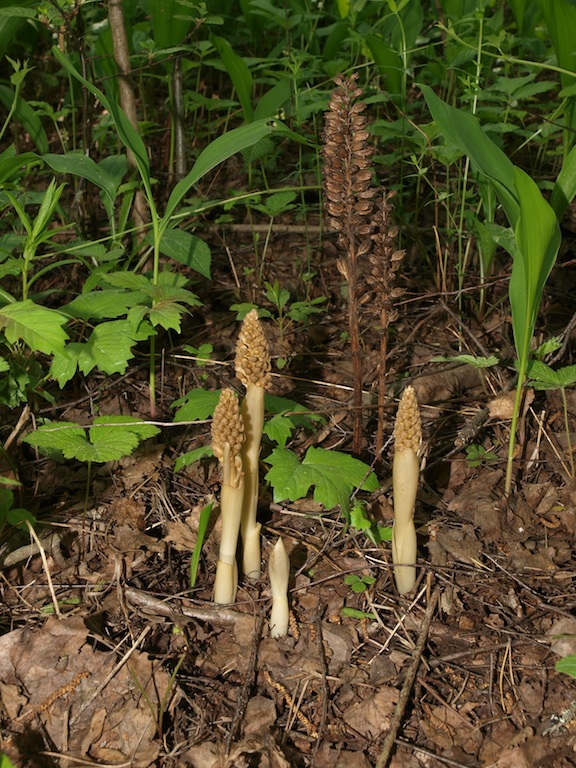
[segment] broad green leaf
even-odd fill
[[[295,428],[295,425],[291,418],[283,415],[284,414],[277,414],[265,422],[263,429],[263,433],[268,436],[271,440],[281,447],[285,446],[287,441],[291,436]]]
[[[576,146],[574,146],[565,158],[562,167],[553,187],[550,203],[556,214],[559,221],[562,219],[568,207],[576,195]]]
[[[511,161],[484,132],[477,118],[471,114],[454,108],[442,101],[429,86],[420,85],[431,114],[445,139],[458,148],[468,156],[478,171],[490,178],[493,184],[511,225],[515,226],[520,212],[515,184],[514,167]]]
[[[557,256],[561,240],[561,233],[555,213],[542,195],[535,182],[522,169],[514,168],[515,183],[520,207],[520,215],[515,231],[516,241],[520,256],[514,259],[509,291],[516,348],[522,371],[522,363],[526,361],[544,287]]]
[[[27,442],[38,447],[61,451],[65,458],[89,462],[101,463],[120,459],[130,454],[142,441],[159,433],[159,428],[153,425],[144,423],[135,417],[125,416],[104,416],[95,418],[93,424],[88,431],[75,424],[67,422],[57,422],[43,426],[24,438]]]
[[[153,285],[151,280],[146,276],[132,272],[117,272],[106,275],[102,278],[104,282],[117,288],[121,288],[132,291],[142,291],[151,297],[153,290]]]
[[[348,511],[352,492],[359,487],[364,490],[375,491],[379,486],[378,480],[367,465],[355,458],[343,453],[310,447],[301,465],[295,454],[284,448],[276,448],[266,460],[271,466],[266,478],[274,488],[274,500],[278,502],[287,499],[294,501],[307,495],[311,487],[315,485],[314,500],[329,509],[339,506],[343,512]]]
[[[119,317],[127,313],[128,309],[147,300],[149,296],[143,291],[128,291],[111,289],[102,291],[95,291],[80,295],[70,303],[60,308],[62,312],[87,321],[93,319],[100,320]]]
[[[404,65],[401,57],[397,51],[393,49],[383,40],[381,36],[368,34],[364,39],[368,47],[380,74],[384,79],[384,85],[387,92],[396,95],[402,92],[403,71]]]
[[[65,458],[70,459],[75,458],[79,445],[81,448],[86,440],[85,430],[74,422],[55,422],[50,424],[42,426],[33,432],[23,437],[23,441],[36,447],[57,450],[61,451]]]
[[[556,662],[555,667],[556,671],[564,673],[576,679],[576,655],[571,655],[560,659]]]
[[[37,305],[32,300],[27,300],[14,303],[0,308],[0,327],[3,331],[9,343],[13,343],[20,339],[24,341],[32,350],[52,354],[63,351],[68,335],[61,327],[67,322],[67,318],[58,311]]]
[[[93,159],[82,153],[74,153],[70,152],[63,155],[51,154],[46,154],[41,157],[52,169],[58,173],[74,175],[86,179],[104,191],[113,203],[116,192],[114,185],[108,176],[103,173]]]
[[[244,118],[247,123],[253,122],[254,114],[252,104],[253,79],[247,64],[243,58],[236,54],[227,40],[211,33],[210,40],[215,46],[233,84],[244,114]]]
[[[160,49],[167,49],[178,45],[183,42],[187,35],[191,24],[191,14],[192,9],[186,3],[175,0],[149,0],[148,7],[151,19],[152,31],[155,44]]]
[[[220,398],[221,390],[207,390],[198,388],[191,391],[184,397],[174,402],[171,407],[178,408],[173,418],[173,422],[206,420],[212,416],[215,408]]]
[[[259,119],[274,118],[285,104],[290,100],[292,93],[292,85],[291,80],[286,77],[279,82],[264,94],[258,103],[254,112],[254,119]]]
[[[576,365],[566,366],[562,368],[555,370],[540,360],[533,360],[529,362],[526,374],[529,380],[529,385],[537,389],[555,389],[568,387],[576,384]]]
[[[96,326],[85,343],[72,342],[62,352],[54,357],[50,370],[51,376],[57,380],[61,389],[72,377],[78,367],[84,375],[88,375],[95,367],[107,374],[126,372],[128,362],[134,355],[132,349],[136,343],[149,335],[139,331],[127,320],[115,320],[108,322],[103,322]]]
[[[282,123],[268,119],[262,119],[232,130],[215,139],[200,154],[188,175],[176,184],[169,198],[164,215],[165,227],[178,206],[190,189],[206,174],[218,165],[235,154],[251,146],[264,137],[281,130],[284,134],[286,130]]]
[[[12,145],[0,155],[0,184],[13,175],[17,171],[26,169],[33,164],[41,162],[40,158],[36,153],[29,152],[16,155],[14,146]]]
[[[203,276],[209,279],[211,278],[210,270],[211,256],[210,248],[206,242],[200,238],[185,231],[177,229],[169,229],[163,234],[160,245],[160,249],[163,254],[193,269]]]
[[[182,315],[188,312],[182,305],[171,301],[161,301],[154,304],[149,313],[150,322],[154,327],[159,326],[167,330],[172,329],[179,333],[181,330],[181,323]]]
[[[203,458],[212,456],[213,453],[211,445],[207,445],[198,448],[179,456],[174,465],[174,471],[177,472],[197,461]]]

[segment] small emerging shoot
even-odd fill
[[[270,635],[274,638],[282,637],[288,635],[289,621],[288,590],[290,567],[290,561],[282,539],[279,538],[270,554],[269,563],[269,575],[273,600],[270,622]]]

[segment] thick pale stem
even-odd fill
[[[248,383],[246,394],[242,402],[241,410],[245,431],[245,440],[241,450],[242,463],[245,475],[244,496],[242,511],[241,528],[243,551],[243,572],[246,578],[253,580],[259,579],[261,575],[261,560],[260,525],[257,521],[257,512],[259,493],[259,460],[262,432],[264,421],[264,388],[252,383]]]
[[[413,514],[418,488],[420,464],[418,454],[410,448],[395,452],[393,462],[394,523],[392,541],[392,552],[395,580],[398,591],[403,594],[409,591],[413,588],[416,578],[416,568],[417,542]]]
[[[238,577],[236,556],[244,490],[243,479],[239,477],[235,486],[223,482],[221,489],[221,507],[222,529],[219,555],[214,588],[214,602],[218,604],[227,604],[235,602],[237,589]]]
[[[270,635],[274,638],[282,637],[288,634],[289,620],[288,587],[289,582],[290,564],[289,558],[281,538],[280,537],[270,555],[269,566],[269,574],[273,601],[270,619]]]

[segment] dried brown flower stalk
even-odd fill
[[[357,85],[357,75],[335,78],[336,87],[332,94],[325,120],[324,137],[324,183],[327,200],[326,208],[330,225],[338,232],[338,246],[347,257],[339,263],[339,268],[348,283],[348,307],[353,379],[354,428],[353,433],[353,449],[358,455],[361,451],[362,431],[362,363],[358,314],[358,273],[357,262],[360,257],[370,252],[372,243],[375,190],[372,185],[372,149],[368,144],[367,118],[364,114],[365,104],[356,100],[362,95],[362,90]]]
[[[380,457],[384,443],[384,434],[387,362],[388,348],[388,326],[398,318],[396,302],[404,293],[403,289],[394,287],[398,270],[406,251],[397,249],[398,227],[392,223],[392,202],[395,192],[387,192],[383,196],[373,217],[374,230],[372,248],[368,256],[370,276],[368,282],[373,299],[369,304],[379,312],[380,338],[380,348],[378,372],[378,412],[376,442],[376,455]]]
[[[368,144],[367,120],[364,113],[365,104],[356,100],[363,94],[357,83],[357,74],[347,78],[336,78],[336,88],[332,95],[324,129],[324,181],[327,200],[326,208],[330,225],[338,232],[338,246],[347,256],[338,266],[348,283],[349,319],[354,386],[354,420],[353,449],[355,453],[360,453],[362,430],[362,359],[360,341],[359,304],[365,304],[373,312],[380,327],[380,342],[378,382],[378,422],[376,440],[377,456],[381,453],[384,440],[384,413],[387,348],[387,328],[397,317],[395,303],[404,291],[394,287],[397,270],[406,252],[395,247],[399,229],[391,222],[393,192],[382,192],[380,201],[376,201],[378,191],[372,184],[372,149]],[[367,256],[365,266],[359,261]]]

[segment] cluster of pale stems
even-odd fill
[[[238,584],[237,550],[239,536],[242,542],[242,568],[245,579],[255,581],[261,577],[261,558],[260,525],[257,521],[259,479],[258,466],[264,418],[264,394],[270,382],[270,357],[267,343],[256,308],[245,316],[237,343],[235,362],[236,374],[247,390],[241,404],[231,388],[223,389],[215,411],[212,427],[212,448],[222,467],[222,478],[220,502],[222,529],[214,589],[214,603],[230,604],[235,602]],[[407,386],[401,399],[396,420],[393,468],[394,520],[392,547],[395,581],[400,594],[413,589],[416,577],[416,534],[413,518],[419,475],[419,454],[421,439],[420,417],[414,390]],[[269,560],[269,575],[273,601],[269,628],[272,638],[287,635],[289,623],[288,589],[290,562],[281,537],[272,549]]]

